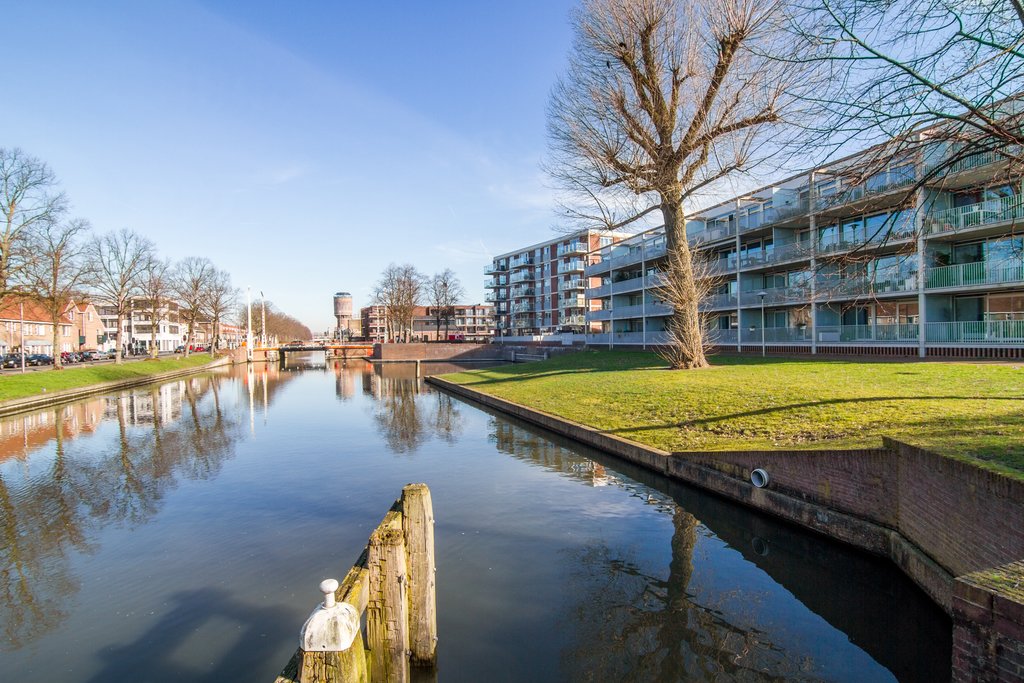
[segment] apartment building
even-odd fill
[[[120,340],[124,351],[141,354],[148,353],[153,340],[153,329],[156,328],[156,349],[161,352],[169,352],[186,342],[187,324],[180,319],[180,307],[176,303],[168,301],[159,306],[155,322],[148,300],[137,298],[132,300],[127,316],[123,317]],[[100,346],[101,350],[113,349],[118,340],[117,329],[117,313],[115,307],[98,303],[97,308],[103,324],[104,334]]]
[[[1011,172],[1004,157],[991,151],[968,156],[948,144],[927,140],[880,165],[878,147],[722,203],[688,217],[687,235],[694,252],[706,258],[706,270],[715,287],[705,304],[714,345],[739,351],[787,351],[968,356],[1018,356],[1024,354],[1024,247],[1019,224],[1024,217],[1020,176]],[[658,299],[656,287],[665,258],[665,233],[660,227],[601,248],[597,262],[587,267],[590,334],[587,343],[604,346],[641,346],[663,344],[669,307]],[[937,173],[944,158],[957,161]]]
[[[445,341],[453,338],[460,341],[487,343],[494,334],[494,306],[490,304],[455,304],[448,319],[447,330],[443,319],[438,332],[436,308],[431,306],[417,307],[413,322],[413,338],[418,341]]]
[[[33,300],[10,297],[0,301],[0,354],[20,352],[23,345],[25,354],[42,354],[53,355],[55,351],[58,353],[76,351],[80,349],[78,331],[68,311],[73,310],[73,303],[62,316],[57,327],[58,338],[55,350],[53,334],[54,328],[50,315],[44,306]]]
[[[488,292],[485,298],[495,306],[495,341],[542,340],[546,337],[569,334],[582,341],[590,326],[586,316],[591,306],[585,295],[588,286],[595,286],[597,281],[586,275],[585,270],[590,263],[600,257],[603,249],[626,237],[625,233],[583,230],[496,256],[484,270],[490,277],[484,282]]]
[[[409,335],[410,341],[446,341],[450,336],[460,341],[487,342],[493,334],[494,324],[494,307],[489,304],[456,304],[446,330],[443,321],[438,334],[437,319],[434,307],[426,306],[416,306],[413,311],[412,328]],[[363,307],[360,312],[364,334],[367,341],[380,343],[390,341],[385,306],[375,306]]]

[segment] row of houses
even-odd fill
[[[52,354],[86,350],[109,351],[118,344],[116,308],[86,300],[69,301],[58,324],[57,349],[54,348],[53,325],[49,314],[41,304],[29,298],[9,297],[0,301],[0,354],[21,352],[22,346],[27,354]],[[179,306],[172,301],[161,305],[154,320],[147,300],[134,298],[129,312],[122,321],[121,345],[124,353],[147,354],[154,345],[158,352],[171,352],[188,342],[187,325],[181,319]],[[224,347],[233,348],[244,342],[245,330],[239,326],[221,323],[216,331],[211,320],[202,320],[197,323],[191,344],[208,346],[217,335]]]
[[[703,303],[713,344],[730,350],[976,356],[1024,355],[1024,244],[1020,228],[1024,215],[1022,179],[1002,154],[992,150],[970,155],[939,140],[925,141],[879,165],[877,150],[869,150],[717,204],[687,217],[687,237],[715,288]],[[605,347],[643,347],[665,343],[669,307],[658,297],[658,284],[665,266],[666,242],[663,227],[630,236],[582,231],[495,257],[487,268],[488,299],[496,304],[495,334],[502,340],[570,340]]]

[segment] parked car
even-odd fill
[[[103,357],[109,359],[116,359],[117,354],[117,350],[115,349],[111,349],[107,351],[106,351]]]
[[[97,356],[97,352],[92,350],[86,350],[79,353],[80,362],[86,362],[96,360]]]
[[[26,357],[26,365],[38,366],[53,365],[53,358],[47,354],[32,354]]]
[[[21,366],[21,355],[12,353],[4,355],[0,361],[0,365],[4,368],[17,368]]]
[[[62,352],[60,355],[62,365],[63,364],[70,364],[78,362],[78,355],[73,352]]]
[[[183,345],[179,345],[175,348],[174,353],[184,353],[185,351],[185,346]]]

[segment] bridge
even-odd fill
[[[274,346],[258,347],[253,349],[254,356],[260,353],[264,354],[264,358],[269,358],[270,353],[276,352],[281,365],[284,366],[287,353],[314,352],[323,352],[327,358],[340,358],[345,360],[349,358],[368,357],[372,355],[374,346],[372,343],[311,344],[286,344]]]

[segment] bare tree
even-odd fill
[[[722,276],[714,274],[713,265],[706,252],[695,251],[691,256],[690,267],[694,275],[692,289],[680,278],[670,277],[671,273],[678,272],[682,265],[674,261],[680,258],[679,252],[670,252],[667,257],[668,261],[667,267],[659,273],[653,289],[655,296],[674,310],[678,307],[685,307],[694,295],[700,303],[705,302],[711,293],[724,280]],[[666,330],[667,344],[657,347],[657,353],[674,368],[687,367],[689,355],[688,341],[678,337],[678,329],[670,325]],[[708,330],[712,316],[701,308],[697,308],[698,322],[702,330]],[[714,343],[704,335],[702,352],[705,356]]]
[[[212,356],[219,347],[221,334],[221,325],[229,311],[237,305],[238,291],[231,283],[230,274],[222,270],[215,270],[209,280],[205,296],[205,309],[211,319],[213,330],[213,341],[209,349]]]
[[[390,264],[385,270],[375,287],[374,294],[374,302],[384,307],[389,340],[397,342],[406,342],[410,341],[416,305],[420,305],[423,295],[425,278],[413,266]]]
[[[800,81],[802,65],[793,61],[770,59],[765,53],[793,49],[782,30],[785,6],[778,0],[586,0],[573,17],[576,37],[567,76],[556,85],[549,108],[549,131],[552,149],[549,172],[570,198],[566,208],[569,216],[590,226],[607,229],[620,228],[658,211],[664,224],[669,255],[667,276],[683,294],[668,321],[670,333],[680,346],[672,367],[695,368],[707,365],[698,294],[687,237],[684,204],[734,174],[748,170],[771,149],[792,100],[790,92]]]
[[[154,257],[149,259],[143,271],[141,282],[141,293],[147,306],[151,324],[151,337],[150,352],[151,356],[156,357],[158,353],[157,337],[159,321],[164,317],[166,308],[171,294],[171,283],[170,279],[171,265],[167,260]]]
[[[891,157],[930,145],[923,181],[938,178],[966,157],[986,153],[1004,157],[1017,172],[1024,166],[1024,103],[1020,98],[1024,77],[1024,5],[1018,0],[965,1],[955,0],[799,0],[791,29],[807,46],[800,59],[822,61],[831,72],[830,87],[805,95],[808,101],[821,108],[817,130],[831,152],[851,142],[857,145],[885,140],[875,166],[885,165]],[[866,168],[865,173],[877,172],[876,168]]]
[[[312,338],[312,332],[308,327],[292,316],[276,309],[275,305],[270,301],[266,301],[266,330],[262,326],[263,315],[253,315],[252,323],[254,336],[265,335],[267,339],[290,340],[307,340]],[[235,319],[241,326],[245,326],[247,317],[246,305],[236,306]]]
[[[131,230],[123,229],[105,234],[90,246],[88,258],[93,262],[94,274],[93,287],[99,299],[107,305],[115,309],[117,326],[116,363],[122,363],[123,325],[124,316],[130,312],[133,298],[141,293],[146,267],[154,257],[155,249],[152,242]]]
[[[82,239],[90,229],[88,222],[79,218],[65,222],[49,222],[37,226],[30,242],[34,257],[24,272],[23,277],[32,296],[41,303],[47,314],[52,327],[52,342],[54,367],[59,370],[62,366],[60,342],[60,327],[67,322],[64,316],[70,302],[89,274],[90,262],[86,255],[87,250]]]
[[[217,271],[209,259],[202,257],[187,257],[176,265],[171,276],[171,289],[181,308],[180,313],[187,325],[187,340],[185,344],[185,355],[189,354],[194,341],[196,324],[203,312],[206,301],[207,290]]]
[[[29,238],[34,230],[51,230],[67,209],[67,201],[63,193],[56,190],[56,177],[46,164],[16,148],[0,148],[0,212],[2,216],[0,224],[0,297],[7,295],[27,266],[31,251],[28,247]]]
[[[455,315],[455,307],[465,294],[463,287],[451,269],[447,269],[442,272],[434,275],[429,282],[428,289],[429,305],[433,308],[432,312],[436,328],[436,337],[441,340],[440,331],[443,324],[445,331],[445,340],[449,334],[449,326]]]

